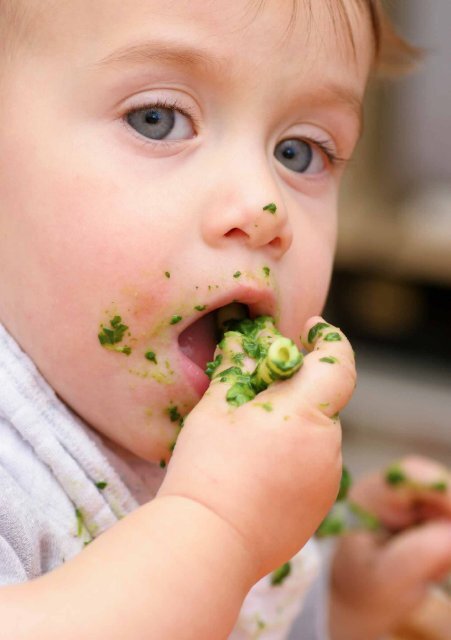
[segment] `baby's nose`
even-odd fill
[[[276,259],[282,256],[288,249],[292,242],[292,231],[286,208],[279,195],[273,194],[273,200],[268,199],[268,194],[262,193],[255,197],[244,196],[240,198],[237,194],[232,194],[228,197],[220,198],[216,206],[208,211],[203,219],[202,228],[204,240],[211,246],[223,246],[231,242],[241,242],[251,249],[265,249]]]

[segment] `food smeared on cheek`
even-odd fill
[[[170,404],[168,408],[166,410],[167,415],[168,415],[171,422],[175,422],[179,421],[183,418],[182,417],[176,405]]]
[[[154,351],[149,351],[145,353],[145,358],[150,361],[156,364],[158,364],[156,355]]]
[[[273,407],[272,403],[267,402],[265,403],[254,403],[254,406],[259,407],[261,407],[264,411],[268,412],[272,412],[273,411]]]
[[[104,348],[124,354],[128,356],[131,354],[131,347],[127,345],[120,346],[120,344],[123,340],[125,334],[128,330],[128,326],[122,323],[122,317],[116,314],[110,321],[110,327],[107,327],[102,324],[100,326],[100,331],[98,334],[98,338],[100,343]]]
[[[179,411],[178,407],[171,402],[169,406],[165,411],[166,415],[168,415],[171,422],[173,423],[177,423],[177,427],[174,439],[169,445],[169,452],[172,453],[175,447],[178,436],[180,432],[184,425],[184,418]]]
[[[263,266],[263,268],[262,269],[265,277],[268,278],[270,274],[270,268],[267,266]]]
[[[178,323],[182,320],[182,316],[178,315],[173,315],[170,320],[169,323],[170,325],[174,325]]]

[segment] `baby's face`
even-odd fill
[[[337,192],[343,164],[333,158],[349,158],[359,134],[359,108],[371,59],[369,19],[353,0],[348,5],[355,38],[356,58],[339,12],[332,18],[324,3],[312,2],[312,17],[301,1],[294,18],[291,1],[268,0],[260,10],[244,0],[176,0],[164,3],[154,0],[72,0],[51,4],[38,15],[32,38],[5,64],[0,107],[0,319],[27,352],[62,399],[99,432],[149,461],[167,458],[177,427],[176,415],[188,413],[208,385],[202,368],[212,355],[215,341],[211,311],[236,300],[248,305],[251,315],[270,314],[277,317],[281,331],[298,341],[303,320],[321,310],[329,280],[335,237]],[[273,202],[278,210],[263,208]]]

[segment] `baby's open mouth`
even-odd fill
[[[247,305],[236,303],[231,303],[206,314],[191,324],[179,335],[178,340],[180,348],[184,355],[188,358],[204,371],[208,362],[212,361],[216,347],[222,336],[221,326],[223,321],[234,318],[239,319],[245,317],[249,317],[249,310]]]

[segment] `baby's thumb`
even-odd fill
[[[340,329],[329,324],[319,317],[313,317],[307,323],[303,334],[307,336],[303,343],[310,352],[305,356],[303,365],[299,372],[290,380],[284,382],[283,389],[277,388],[277,393],[284,394],[284,407],[288,413],[291,408],[295,413],[300,409],[305,409],[306,404],[312,410],[329,418],[335,419],[338,412],[342,410],[349,400],[354,390],[356,377],[354,355],[352,348],[346,337]]]

